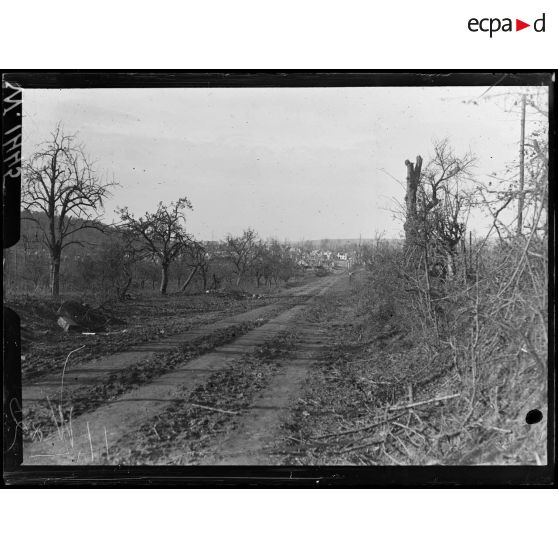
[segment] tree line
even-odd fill
[[[22,208],[24,256],[23,277],[37,289],[45,274],[44,267],[48,265],[48,287],[52,298],[60,297],[61,266],[65,265],[64,274],[76,288],[98,288],[121,299],[125,298],[132,285],[143,288],[158,281],[160,294],[166,295],[172,275],[176,280],[176,290],[185,291],[194,282],[204,290],[221,288],[225,283],[238,287],[247,282],[253,282],[258,287],[288,281],[298,270],[299,252],[289,245],[275,240],[263,241],[251,227],[236,236],[230,234],[219,242],[204,242],[196,239],[187,229],[187,212],[194,210],[191,202],[186,195],[168,204],[161,202],[153,210],[137,216],[127,207],[117,208],[118,222],[110,226],[102,222],[103,204],[117,183],[102,176],[75,135],[67,135],[59,123],[47,142],[42,143],[23,164]]]

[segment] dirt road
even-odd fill
[[[178,348],[186,343],[195,342],[217,331],[226,329],[241,324],[265,319],[277,313],[282,309],[289,306],[289,302],[295,302],[312,294],[319,285],[315,282],[292,289],[279,297],[279,301],[264,305],[255,309],[191,328],[186,332],[133,346],[128,350],[95,359],[80,365],[67,368],[62,379],[61,373],[51,374],[23,384],[23,403],[49,398],[54,401],[60,394],[62,384],[65,391],[74,387],[81,387],[86,384],[93,384],[101,382],[110,375],[125,368],[145,361],[157,354],[167,352]]]
[[[294,351],[248,408],[241,414],[229,413],[233,424],[232,433],[224,437],[218,434],[214,436],[204,457],[191,460],[180,447],[173,448],[158,458],[157,464],[182,462],[253,464],[269,462],[266,451],[273,442],[274,434],[283,414],[296,394],[299,385],[324,341],[322,333],[307,326],[301,317],[314,301],[336,284],[347,279],[345,273],[320,279],[289,294],[295,305],[283,311],[280,302],[223,320],[180,335],[102,359],[69,372],[65,381],[67,386],[80,385],[84,382],[102,382],[108,375],[118,373],[119,368],[138,362],[153,354],[171,350],[216,329],[278,313],[264,324],[249,331],[232,342],[216,348],[199,357],[179,365],[139,387],[123,394],[116,399],[59,426],[56,432],[42,440],[24,444],[24,464],[76,464],[109,463],[116,453],[125,464],[126,450],[133,451],[133,433],[157,417],[162,417],[171,405],[186,398],[216,372],[226,370],[234,363],[276,337],[279,333],[296,329],[300,338]],[[56,394],[60,388],[58,382],[44,380],[24,389],[24,401]]]
[[[287,412],[299,393],[302,384],[321,350],[326,346],[328,340],[323,330],[318,330],[300,319],[290,325],[296,327],[300,338],[293,353],[284,360],[268,386],[254,402],[246,414],[242,417],[233,434],[216,440],[206,451],[204,457],[196,459],[196,464],[219,465],[272,465],[277,464],[272,452],[278,440],[280,426]]]

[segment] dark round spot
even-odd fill
[[[528,412],[525,419],[527,424],[535,424],[541,421],[543,417],[543,415],[541,411],[537,409],[533,409]]]

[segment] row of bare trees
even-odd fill
[[[258,288],[263,281],[266,285],[276,284],[281,280],[286,281],[293,276],[297,268],[295,257],[288,244],[282,243],[274,239],[268,242],[262,241],[254,230],[246,229],[241,236],[235,237],[231,235],[227,236],[224,248],[226,253],[234,265],[237,287],[247,274],[253,275]]]
[[[297,269],[294,255],[288,245],[275,240],[263,241],[253,229],[247,228],[241,235],[235,236],[229,234],[223,242],[201,242],[186,232],[184,210],[193,208],[187,198],[182,198],[168,205],[160,203],[156,211],[137,218],[126,208],[119,209],[120,221],[119,228],[122,256],[120,267],[126,267],[125,277],[130,278],[126,285],[131,285],[132,268],[145,261],[156,262],[161,271],[160,293],[166,295],[169,283],[169,272],[171,267],[178,281],[178,290],[184,293],[197,276],[201,281],[201,286],[204,291],[208,288],[218,289],[224,280],[238,287],[245,281],[254,280],[258,289],[263,283],[269,286],[273,283],[277,285],[280,280],[287,281],[294,275]],[[125,296],[125,290],[119,294]]]
[[[64,253],[73,245],[83,249],[82,254],[74,257],[73,264],[79,274],[98,279],[102,285],[112,284],[119,299],[125,296],[139,270],[147,263],[156,264],[160,270],[160,293],[167,294],[170,268],[177,270],[181,283],[178,290],[185,291],[196,276],[200,276],[204,290],[211,284],[214,289],[218,287],[224,275],[229,275],[231,269],[237,287],[248,277],[254,278],[258,288],[262,282],[269,284],[292,277],[296,269],[295,259],[289,247],[274,240],[265,242],[250,227],[238,236],[228,235],[223,243],[206,243],[196,240],[187,230],[186,212],[193,209],[190,200],[184,196],[168,204],[160,202],[155,210],[137,217],[128,207],[118,208],[119,223],[110,226],[101,222],[103,203],[117,183],[99,175],[95,164],[75,136],[66,134],[59,123],[48,141],[40,145],[24,164],[22,199],[23,218],[34,223],[36,241],[42,248],[29,257],[29,265],[34,266],[33,282],[37,283],[40,277],[40,254],[46,251],[49,261],[49,289],[52,296],[57,299],[60,294],[60,271]],[[92,229],[102,233],[102,243],[91,243]],[[187,270],[186,276],[182,277],[183,270]]]

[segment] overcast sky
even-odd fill
[[[427,159],[434,138],[448,137],[459,154],[470,149],[479,157],[475,172],[480,177],[502,170],[508,162],[518,159],[519,115],[504,111],[504,97],[495,96],[515,89],[494,87],[482,98],[486,88],[308,88],[25,90],[24,95],[24,157],[62,121],[66,133],[77,133],[100,170],[106,171],[121,184],[106,204],[105,221],[117,220],[113,209],[125,205],[138,214],[155,208],[159,200],[170,202],[186,194],[195,208],[188,216],[188,229],[200,239],[218,239],[229,233],[237,234],[249,226],[257,230],[263,238],[302,239],[371,237],[384,230],[388,237],[399,237],[403,225],[393,218],[394,197],[403,201],[404,190],[389,174],[404,182],[406,158],[414,160],[418,153]],[[482,229],[482,222],[477,218],[472,227]],[[478,104],[464,103],[477,98]]]

